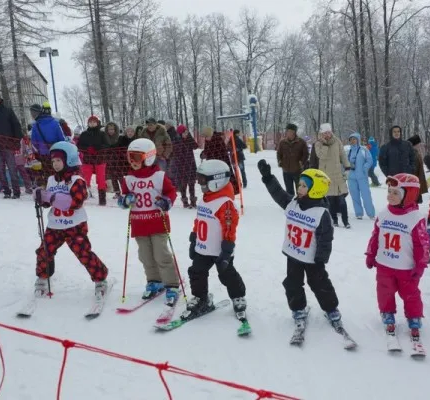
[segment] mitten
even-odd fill
[[[33,192],[33,198],[38,205],[42,206],[47,203],[51,204],[51,199],[53,195],[53,194],[49,192],[44,189],[39,187],[40,188],[36,188]]]
[[[129,193],[128,195],[122,196],[119,197],[117,202],[118,206],[124,209],[128,209],[129,208],[136,202],[136,198],[134,194],[133,193]]]
[[[193,261],[196,254],[196,253],[195,249],[197,236],[196,232],[191,232],[189,238],[190,243],[189,250],[189,258]]]
[[[267,183],[268,182],[272,179],[271,168],[269,164],[268,165],[265,159],[263,159],[258,162],[258,168],[262,176],[262,179],[263,183]]]
[[[61,193],[56,193],[51,200],[51,204],[53,207],[58,209],[62,211],[66,211],[69,210],[72,203],[72,198],[69,194]]]
[[[225,240],[223,240],[221,244],[221,252],[215,262],[216,266],[221,269],[225,269],[229,264],[232,255],[235,247],[235,243],[231,241]]]
[[[416,267],[415,268],[411,270],[411,278],[414,279],[419,279],[423,276],[424,270],[424,268]]]
[[[172,207],[172,203],[170,199],[168,197],[164,197],[157,197],[155,202],[154,204],[160,209],[165,212],[166,212]]]
[[[375,265],[374,266],[375,261],[374,257],[369,255],[367,255],[366,260],[366,265],[368,269],[372,269]]]

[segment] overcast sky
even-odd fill
[[[195,14],[202,16],[212,13],[223,13],[231,19],[236,20],[241,9],[247,7],[257,10],[261,15],[270,14],[274,15],[279,19],[281,29],[287,31],[295,31],[309,18],[314,8],[316,0],[218,0],[214,1],[204,0],[158,0],[161,5],[161,14],[165,16],[171,16],[183,19],[189,14]],[[53,59],[58,106],[60,114],[63,108],[62,95],[64,87],[79,84],[83,80],[79,69],[71,59],[73,52],[77,51],[82,43],[82,38],[68,38],[57,40],[48,45],[59,50],[60,56]],[[49,82],[48,88],[51,105],[54,112],[54,104],[48,58],[40,58],[37,51],[27,53]],[[63,112],[62,116],[67,117],[67,113]],[[69,27],[70,22],[65,21]]]

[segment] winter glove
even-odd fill
[[[196,232],[191,232],[189,238],[190,243],[189,250],[189,258],[193,261],[196,254],[195,249],[197,236]]]
[[[234,242],[226,240],[223,240],[221,244],[221,252],[215,262],[216,266],[220,269],[226,269],[229,264],[232,255],[234,250],[235,244]]]
[[[267,183],[271,180],[273,176],[271,173],[271,168],[269,164],[268,165],[265,159],[261,159],[258,163],[258,168],[262,176],[262,179],[263,183]]]
[[[38,205],[43,206],[47,204],[51,205],[51,199],[53,196],[53,194],[49,192],[44,189],[39,187],[40,188],[36,188],[33,192],[33,198]]]
[[[372,269],[375,265],[375,260],[373,256],[367,255],[366,260],[366,265],[368,269]]]
[[[411,278],[414,279],[419,279],[423,276],[424,272],[424,268],[415,267],[415,268],[411,270]]]
[[[62,211],[65,211],[69,210],[72,203],[72,198],[69,194],[61,193],[55,193],[51,199],[51,204],[53,207],[58,209]]]
[[[94,147],[90,146],[89,148],[88,146],[87,153],[90,155],[96,155],[97,153],[96,149]]]
[[[156,196],[156,200],[154,204],[160,209],[165,212],[169,211],[172,206],[172,204],[171,200],[167,197],[162,197],[158,196],[157,198]]]
[[[134,194],[133,193],[129,193],[128,195],[122,196],[119,197],[117,202],[118,206],[124,209],[127,209],[134,205],[136,201],[136,198]]]

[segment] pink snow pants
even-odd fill
[[[378,266],[376,275],[377,285],[377,296],[379,308],[381,313],[385,312],[390,313],[396,313],[396,306],[395,295],[397,291],[404,303],[404,312],[407,319],[414,318],[419,318],[423,317],[423,304],[421,298],[421,293],[419,289],[419,279],[411,277],[412,270],[399,270],[382,266]]]
[[[85,179],[88,189],[91,185],[91,177],[94,172],[96,176],[96,182],[99,190],[106,190],[107,186],[106,181],[106,164],[83,164],[81,167],[81,171],[84,179]]]

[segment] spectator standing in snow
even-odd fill
[[[121,193],[120,182],[122,177],[120,172],[119,158],[117,150],[116,150],[119,137],[119,128],[117,124],[113,122],[108,122],[105,127],[105,131],[110,148],[107,152],[107,163],[106,172],[107,186],[110,186],[110,190],[113,190],[115,194],[114,198],[118,198]]]
[[[286,128],[286,138],[279,143],[277,154],[278,165],[282,168],[285,185],[287,192],[294,195],[297,190],[298,185],[301,172],[303,171],[309,157],[308,147],[305,141],[297,135],[298,126],[294,124],[288,124]]]
[[[327,123],[323,123],[320,128],[319,140],[315,144],[315,153],[319,160],[319,169],[326,173],[329,177],[331,181],[330,187],[327,196],[330,206],[330,211],[335,227],[339,227],[337,214],[340,212],[344,226],[348,229],[351,228],[348,218],[348,213],[347,204],[345,199],[348,194],[348,189],[346,183],[346,176],[350,170],[350,166],[341,141],[333,135],[331,124]]]
[[[415,154],[411,143],[402,139],[402,131],[401,127],[396,125],[390,128],[389,134],[390,138],[389,142],[381,146],[379,154],[379,165],[381,170],[385,176],[393,176],[399,173],[405,173],[412,174],[415,169]]]
[[[181,136],[179,135],[178,134],[176,128],[175,130],[175,125],[174,121],[170,120],[167,120],[165,124],[165,127],[170,138],[173,144],[173,142]]]
[[[368,218],[374,219],[375,215],[375,210],[370,189],[368,177],[368,171],[373,164],[373,158],[369,151],[365,146],[361,146],[361,137],[359,133],[353,133],[349,138],[350,148],[348,155],[348,160],[350,164],[350,171],[348,175],[348,185],[352,200],[355,213],[357,219],[362,219],[364,215],[362,201]]]
[[[20,141],[23,136],[20,123],[16,115],[12,109],[5,106],[1,97],[0,98],[0,186],[4,193],[5,198],[12,198],[16,199],[20,198],[20,192],[19,179],[14,154],[20,147]],[[12,191],[9,185],[6,174],[6,165],[8,169],[11,180]]]
[[[367,148],[368,148],[372,156],[373,161],[372,165],[369,170],[369,177],[371,178],[372,184],[373,186],[377,187],[381,186],[377,176],[376,176],[374,171],[377,165],[378,160],[379,150],[378,144],[374,137],[369,137]]]
[[[422,202],[422,194],[428,193],[428,187],[425,175],[423,164],[423,159],[420,151],[421,147],[421,140],[419,135],[414,135],[407,140],[413,145],[415,156],[415,168],[412,174],[419,178],[420,186],[420,194],[417,201],[420,205]]]

